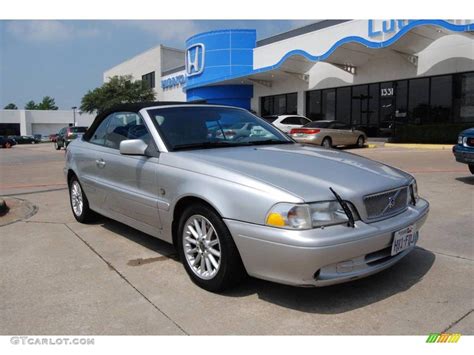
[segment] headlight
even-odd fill
[[[410,184],[410,191],[415,201],[412,201],[412,203],[416,204],[416,203],[419,199],[417,184],[416,180],[414,178]]]
[[[348,222],[348,218],[340,205],[337,201],[326,201],[310,204],[297,204],[281,203],[274,206],[267,215],[266,220],[266,225],[280,228],[291,229],[307,229],[338,224],[343,224]],[[357,212],[353,206],[349,204],[355,219],[359,219]]]
[[[457,144],[462,145],[463,143],[463,136],[459,135],[461,136],[458,136]]]

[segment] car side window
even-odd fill
[[[104,146],[105,144],[106,139],[107,127],[113,115],[114,114],[111,114],[101,122],[94,132],[89,140],[89,142],[95,144]]]
[[[137,113],[127,112],[118,112],[113,115],[107,128],[106,140],[105,145],[108,147],[115,149],[119,149],[121,141],[129,139],[141,139],[148,144],[150,143],[150,135],[141,117]]]
[[[305,119],[307,118],[302,117],[298,117],[300,121],[301,126],[302,125],[305,125],[311,122],[312,121]]]
[[[301,124],[300,121],[298,117],[288,117],[281,121],[282,124],[295,125],[299,125]]]

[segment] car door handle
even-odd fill
[[[102,159],[98,159],[94,162],[96,162],[97,167],[101,168],[105,167],[106,164],[104,160]]]

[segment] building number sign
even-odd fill
[[[394,89],[392,88],[381,88],[381,96],[384,97],[389,96],[393,96],[394,94]]]

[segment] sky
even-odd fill
[[[244,20],[240,21],[200,20],[132,20],[128,21],[108,20],[75,20],[7,21],[1,20],[0,25],[0,109],[9,103],[14,103],[22,109],[29,100],[40,101],[46,95],[54,98],[59,109],[69,109],[73,106],[80,106],[82,96],[89,90],[102,85],[102,72],[127,59],[159,44],[183,49],[185,40],[192,35],[204,31],[227,28],[248,28],[257,30],[257,40],[306,25],[315,21],[291,20]]]

